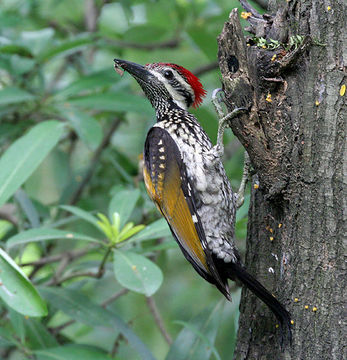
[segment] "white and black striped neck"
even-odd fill
[[[197,122],[196,118],[187,110],[184,108],[178,105],[177,104],[174,100],[170,99],[166,101],[161,101],[157,103],[155,107],[156,115],[157,122],[163,121],[174,120],[178,118],[183,121],[190,121]]]

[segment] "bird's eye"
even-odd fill
[[[172,79],[173,77],[173,72],[171,70],[167,70],[163,73],[165,74],[163,74],[166,79]]]

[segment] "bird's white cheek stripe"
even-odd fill
[[[167,79],[158,72],[154,70],[149,70],[160,82],[164,84],[167,90],[172,97],[175,103],[182,108],[187,110],[187,107],[184,96],[177,91],[169,84]],[[195,95],[193,90],[191,86],[185,81],[182,78],[174,69],[170,68],[171,71],[173,71],[175,78],[181,85],[184,88],[191,94],[193,102],[194,104],[195,99]]]
[[[191,94],[193,102],[194,104],[195,99],[195,95],[194,91],[190,85],[187,81],[183,80],[183,78],[178,74],[179,75],[175,76],[176,80],[179,81],[179,82],[184,89],[185,87],[187,91]]]

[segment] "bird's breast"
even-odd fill
[[[202,224],[210,250],[218,257],[223,259],[227,262],[234,260],[233,252],[234,246],[233,238],[234,236],[235,214],[235,198],[221,161],[211,156],[212,143],[199,124],[171,124],[163,122],[155,124],[169,132],[169,133],[177,145],[186,168],[187,176],[193,188],[197,213],[200,217]]]

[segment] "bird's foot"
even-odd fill
[[[236,194],[236,208],[238,209],[242,206],[244,202],[244,198],[245,188],[247,184],[250,174],[250,160],[247,152],[245,152],[244,155],[244,162],[243,173],[239,189],[237,193]]]
[[[219,123],[217,137],[217,145],[219,145],[223,150],[223,137],[225,129],[229,124],[229,121],[233,119],[242,113],[248,111],[246,108],[237,108],[235,109],[231,112],[225,115],[221,105],[222,101],[221,97],[218,97],[218,94],[222,93],[223,90],[220,88],[213,90],[212,98],[212,102],[218,115],[219,119]]]

